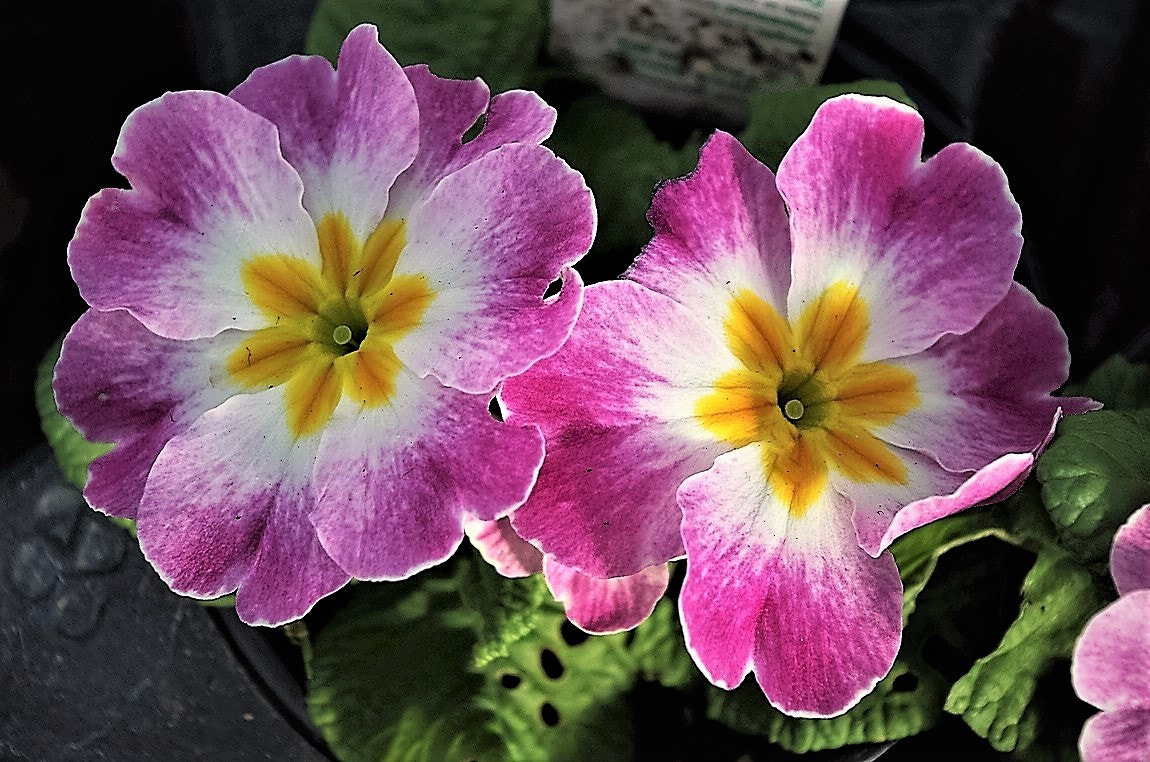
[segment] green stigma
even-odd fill
[[[784,415],[791,420],[795,421],[801,419],[805,411],[805,407],[801,400],[797,399],[789,399],[783,407]]]
[[[333,341],[340,346],[348,344],[352,340],[353,332],[349,326],[340,324],[334,329],[332,335]]]

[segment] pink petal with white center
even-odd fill
[[[613,281],[588,287],[580,319],[569,339],[558,352],[505,382],[499,397],[509,412],[508,421],[539,424],[547,440],[547,456],[531,498],[511,517],[517,532],[565,564],[597,577],[626,576],[677,557],[683,552],[675,493],[684,478],[709,468],[716,455],[731,448],[703,429],[694,417],[696,400],[712,390],[714,379],[738,364],[714,326],[671,299],[630,281]]]
[[[1150,757],[1150,708],[1144,707],[1103,712],[1095,715],[1086,722],[1079,740],[1078,748],[1083,762],[1146,762]]]
[[[1132,514],[1116,533],[1110,555],[1110,570],[1119,594],[1124,595],[1136,590],[1150,589],[1150,505],[1144,505]]]
[[[1150,594],[1150,590],[1138,590],[1123,596],[1094,616],[1087,624],[1074,649],[1071,667],[1072,684],[1077,695],[1085,701],[1105,711],[1134,708],[1150,710]]]
[[[543,438],[536,427],[504,424],[490,417],[487,396],[472,396],[444,387],[432,378],[420,378],[404,370],[397,379],[397,388],[388,405],[362,410],[345,399],[324,432],[313,470],[318,503],[309,515],[327,552],[356,579],[401,580],[448,558],[464,537],[463,525],[466,519],[494,520],[521,505],[530,491],[543,458]]]
[[[993,308],[979,325],[966,334],[945,336],[923,353],[891,361],[915,374],[919,404],[887,426],[875,429],[873,433],[887,442],[929,454],[951,471],[974,471],[1008,453],[1037,453],[1044,446],[1060,408],[1066,414],[1077,414],[1100,407],[1095,401],[1079,397],[1053,397],[1049,394],[1065,382],[1069,367],[1067,340],[1054,315],[1016,282],[1003,300]]]
[[[279,130],[284,155],[304,181],[303,203],[317,222],[330,211],[344,213],[358,241],[364,241],[376,227],[388,206],[389,190],[400,173],[410,164],[418,149],[420,117],[411,84],[396,60],[379,44],[375,27],[364,23],[351,31],[343,44],[335,73],[323,58],[294,56],[258,69],[231,93],[231,97],[273,122]]]
[[[595,213],[590,192],[581,176],[545,148],[527,143],[501,146],[443,179],[424,203],[413,208],[407,222],[407,243],[395,269],[395,276],[423,276],[435,296],[418,325],[395,343],[395,352],[404,363],[421,375],[431,373],[448,386],[470,393],[490,392],[501,379],[519,373],[557,349],[567,338],[582,303],[582,281],[570,266],[585,254],[594,235]],[[549,284],[560,277],[564,283],[558,295],[543,299]]]
[[[792,515],[770,490],[764,477],[762,446],[756,443],[720,456],[710,470],[687,479],[679,490],[688,567],[679,602],[688,651],[709,680],[721,687],[733,690],[751,670],[771,704],[792,717],[830,717],[844,712],[866,695],[891,668],[901,640],[902,586],[894,560],[888,552],[874,559],[859,548],[850,520],[850,504],[828,488],[801,517]]]
[[[431,73],[425,65],[415,65],[404,69],[414,89],[420,116],[419,152],[412,163],[397,180],[391,191],[387,215],[392,218],[406,217],[412,206],[422,201],[442,178],[500,146],[511,143],[540,143],[550,135],[557,114],[535,92],[509,91],[492,98],[483,80],[456,80],[441,78]],[[477,136],[465,143],[461,139],[482,115],[484,126]]]
[[[743,288],[752,290],[783,312],[790,280],[790,242],[786,210],[770,170],[751,156],[733,136],[718,130],[701,149],[698,167],[688,177],[663,183],[656,192],[648,216],[656,234],[626,276],[721,322],[726,310],[714,311],[716,303],[726,303]]]
[[[511,578],[523,578],[543,571],[543,556],[541,552],[516,534],[507,516],[493,521],[473,519],[464,522],[464,531],[474,547],[479,551],[482,557],[502,575]]]
[[[788,310],[792,319],[836,281],[856,287],[866,304],[883,308],[872,309],[862,362],[921,352],[944,334],[969,332],[1006,293],[1021,252],[1021,216],[999,165],[966,143],[948,146],[923,164],[920,160],[924,128],[921,117],[911,109],[888,99],[848,94],[825,102],[779,165],[778,184],[790,212],[793,264]]]
[[[907,472],[907,481],[902,484],[853,482],[833,472],[831,478],[836,490],[854,506],[852,518],[860,546],[874,557],[886,550],[895,539],[919,527],[974,506],[996,502],[1005,498],[1017,490],[1030,472],[1036,460],[1035,453],[1046,445],[1048,437],[1040,443],[1035,452],[1006,454],[975,472],[954,473],[943,468],[931,458],[911,450],[895,449]],[[1060,414],[1050,425],[1049,433],[1051,437]]]
[[[157,337],[125,311],[101,312],[89,310],[77,321],[64,341],[53,384],[59,409],[89,441],[114,443],[114,448],[91,463],[84,495],[92,506],[110,515],[135,519],[149,469],[166,442],[189,426],[199,415],[221,403],[237,391],[212,371],[224,362],[229,347],[219,339],[180,341]]]
[[[605,579],[588,576],[547,556],[544,560],[544,573],[548,586],[556,600],[563,604],[568,619],[579,628],[591,634],[611,634],[632,629],[647,619],[666,590],[669,578],[668,564],[654,565],[634,575]]]
[[[283,391],[277,389],[234,397],[199,417],[188,429],[169,440],[150,471],[138,514],[138,537],[145,556],[174,591],[197,598],[213,598],[237,590],[237,611],[243,620],[255,624],[277,625],[303,616],[321,598],[343,586],[350,578],[323,550],[306,517],[313,503],[310,468],[315,454],[316,438],[296,441],[286,428]]]
[[[173,339],[210,337],[228,328],[260,328],[267,320],[245,292],[240,272],[245,257],[272,252],[304,258],[318,265],[319,257],[315,227],[301,204],[302,181],[280,153],[275,126],[225,96],[209,92],[180,92],[167,94],[135,110],[124,123],[112,162],[131,184],[132,190],[105,189],[89,199],[67,254],[72,274],[86,302],[100,311],[127,309],[153,332]]]

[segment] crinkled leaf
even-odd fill
[[[38,368],[35,386],[35,401],[42,429],[66,479],[80,489],[86,484],[89,464],[96,458],[111,450],[112,444],[88,442],[58,410],[52,387],[53,371],[60,354],[61,342],[57,342],[47,351]]]
[[[1004,529],[998,515],[985,510],[963,512],[919,528],[896,540],[891,546],[903,583],[903,619],[905,625],[914,611],[918,595],[923,590],[938,564],[939,557],[945,552],[961,545],[990,536],[1004,538]]]
[[[1043,501],[1057,530],[1059,543],[1086,564],[1101,564],[1106,561],[1114,533],[1133,511],[1150,500],[1150,408],[1133,411],[1100,411],[1066,418],[1060,424],[1058,435],[1037,462],[1037,477],[1042,486]]]
[[[1007,751],[1027,748],[1035,739],[1040,718],[1036,689],[1039,681],[1055,663],[1069,658],[1074,643],[1086,621],[1103,603],[1090,572],[1058,547],[1048,546],[1040,551],[1022,586],[1022,601],[1018,617],[1008,629],[996,649],[976,662],[971,670],[954,684],[946,700],[945,711],[960,715],[977,734],[987,739],[996,750]]]
[[[634,630],[629,651],[641,676],[646,680],[658,682],[670,688],[683,688],[697,680],[700,675],[689,655],[684,642],[674,603],[670,599],[664,598],[658,602],[651,616]]]
[[[457,557],[453,576],[425,574],[404,583],[357,584],[349,600],[313,638],[308,701],[312,718],[340,759],[426,760],[465,759],[529,762],[536,760],[628,759],[631,754],[631,727],[624,695],[634,682],[636,668],[623,635],[586,638],[571,646],[563,638],[564,617],[560,605],[550,601],[535,609],[530,628],[505,644],[504,653],[487,659],[480,671],[473,656],[484,639],[480,634],[497,632],[482,617],[476,604],[513,601],[523,593],[493,590],[477,597],[475,570],[468,559]],[[524,581],[499,578],[494,586],[522,587]]]
[[[898,83],[880,80],[860,80],[852,82],[801,88],[777,92],[764,92],[753,95],[750,102],[750,116],[747,126],[739,136],[742,143],[753,155],[772,169],[776,171],[783,156],[798,136],[806,129],[818,107],[829,98],[848,93],[855,93],[888,97],[915,108],[914,103]]]
[[[541,575],[532,575],[526,578],[512,579],[501,576],[487,563],[478,561],[469,565],[469,571],[460,578],[459,590],[463,603],[477,613],[480,630],[473,657],[473,668],[482,669],[491,661],[508,655],[513,644],[535,631],[540,608],[553,599]]]
[[[334,752],[343,760],[394,760],[435,762],[446,759],[496,760],[506,758],[501,741],[489,727],[493,715],[475,702],[485,682],[484,676],[470,670],[477,623],[474,612],[461,606],[453,586],[431,579],[394,583],[356,585],[346,603],[313,639],[308,699],[309,714]]]
[[[506,744],[508,761],[533,762],[546,759],[560,762],[628,760],[632,755],[632,729],[625,694],[635,682],[635,666],[625,647],[625,635],[593,636],[569,645],[563,634],[566,619],[557,603],[539,612],[536,630],[512,645],[507,656],[490,662],[485,671],[488,677],[478,703],[494,716],[493,726]]]
[[[319,0],[306,39],[307,52],[323,55],[335,63],[344,38],[358,23],[369,22],[377,25],[382,43],[402,65],[425,63],[439,76],[460,79],[483,78],[494,92],[537,85],[537,63],[547,28],[546,4],[540,0],[470,0],[464,3],[445,0]]]
[[[938,673],[913,658],[900,657],[884,679],[852,709],[837,717],[826,719],[793,718],[786,715],[770,706],[757,684],[751,678],[733,692],[709,686],[707,716],[739,732],[763,736],[789,751],[801,753],[864,743],[880,743],[910,736],[931,728],[941,713],[945,685]]]
[[[650,240],[652,232],[646,218],[655,187],[664,180],[684,175],[696,165],[700,140],[695,139],[679,150],[657,139],[640,116],[630,107],[603,95],[591,94],[576,99],[560,112],[554,134],[547,144],[583,175],[594,194],[599,216],[594,253],[624,249],[629,260]]]
[[[1128,410],[1146,407],[1150,407],[1150,365],[1142,363],[1132,363],[1120,354],[1115,354],[1099,365],[1083,383],[1066,386],[1065,394],[1087,396],[1103,403],[1107,410]]]

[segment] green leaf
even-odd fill
[[[629,262],[650,239],[653,232],[645,218],[655,187],[664,180],[684,175],[696,165],[701,139],[692,139],[681,150],[657,139],[640,116],[631,108],[604,95],[590,94],[576,99],[560,111],[556,127],[548,145],[584,176],[595,197],[599,220],[593,254],[623,251]]]
[[[1022,601],[1019,614],[993,652],[975,662],[971,670],[954,684],[946,700],[945,711],[960,715],[973,730],[999,751],[1024,750],[1034,742],[1041,717],[1036,692],[1039,681],[1056,663],[1069,658],[1073,646],[1085,623],[1103,604],[1091,574],[1064,551],[1053,545],[1040,551],[1022,586]]]
[[[1150,408],[1134,411],[1099,411],[1066,418],[1060,423],[1058,435],[1039,459],[1036,472],[1042,487],[1042,498],[1057,531],[1059,543],[1085,564],[1105,564],[1114,532],[1135,509],[1150,501]]]
[[[1103,403],[1108,410],[1129,410],[1150,406],[1150,366],[1142,363],[1133,364],[1120,354],[1115,354],[1098,366],[1083,383],[1066,386],[1065,394],[1088,396]]]
[[[516,641],[507,657],[492,661],[487,668],[488,678],[478,703],[496,717],[493,726],[507,746],[507,758],[516,762],[532,762],[545,759],[561,762],[629,760],[632,755],[632,725],[624,695],[634,683],[636,668],[625,647],[625,635],[593,636],[572,645],[562,635],[566,619],[557,603],[540,611],[533,635]]]
[[[437,762],[446,759],[498,760],[504,757],[501,741],[488,727],[493,717],[473,700],[483,688],[484,677],[469,668],[477,624],[473,612],[462,608],[452,585],[431,578],[419,581],[356,585],[347,602],[314,637],[308,697],[309,714],[335,753],[343,760],[393,760]]]
[[[634,630],[629,651],[641,676],[646,680],[658,682],[670,688],[684,688],[698,680],[701,676],[686,648],[673,600],[665,598],[660,600],[651,616]]]
[[[887,676],[851,710],[837,717],[826,719],[793,718],[786,715],[770,706],[755,681],[750,678],[732,692],[709,686],[707,716],[739,732],[764,736],[788,751],[799,753],[837,748],[850,744],[877,743],[908,737],[933,727],[941,713],[945,684],[939,674],[913,657],[898,659]]]
[[[86,484],[89,463],[112,448],[112,444],[88,442],[58,410],[52,387],[53,370],[59,358],[62,341],[58,341],[47,351],[38,368],[35,386],[35,403],[40,419],[41,427],[66,479],[80,489]]]
[[[504,641],[487,639],[500,630],[483,621],[476,604],[515,601],[527,580],[501,580],[509,590],[489,590],[484,598],[475,596],[476,572],[468,558],[456,558],[453,576],[425,574],[403,583],[357,584],[349,600],[312,639],[308,704],[312,718],[340,760],[423,760],[460,759],[523,761],[547,760],[629,759],[632,733],[624,693],[632,687],[637,669],[623,635],[587,638],[571,646],[563,637],[564,614],[552,600],[535,609],[529,632],[520,633],[477,669],[475,656],[481,644]]]
[[[818,107],[829,98],[848,93],[855,93],[888,97],[915,108],[915,104],[898,84],[881,80],[860,80],[853,82],[802,88],[778,92],[764,92],[753,95],[750,102],[750,117],[747,125],[739,137],[744,146],[757,158],[773,170],[777,170],[780,161],[795,139],[806,129]]]
[[[961,545],[987,537],[1007,538],[1004,528],[996,515],[989,512],[971,510],[954,515],[919,528],[901,537],[890,546],[895,557],[904,586],[903,601],[903,618],[905,626],[914,610],[919,593],[923,590],[934,571],[942,554]]]
[[[480,670],[493,660],[508,656],[513,645],[534,632],[541,607],[553,600],[541,574],[532,575],[526,578],[510,579],[501,576],[488,564],[480,560],[476,553],[476,562],[469,564],[469,572],[461,577],[459,590],[463,603],[477,613],[480,630],[473,657],[473,668]]]
[[[402,65],[426,63],[440,77],[467,79],[481,76],[495,93],[518,87],[535,87],[538,83],[537,63],[547,28],[546,4],[540,0],[470,0],[464,3],[445,0],[320,0],[308,31],[305,45],[308,52],[323,55],[335,63],[344,38],[358,23],[369,22],[377,26],[382,43]]]

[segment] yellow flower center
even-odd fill
[[[869,327],[868,309],[855,287],[835,282],[806,308],[793,327],[760,297],[745,288],[730,301],[724,326],[729,347],[744,367],[717,378],[713,390],[697,402],[694,414],[706,429],[737,448],[757,441],[762,444],[765,478],[777,497],[797,517],[801,517],[824,490],[830,468],[857,482],[907,483],[907,469],[892,448],[870,433],[872,429],[889,423],[918,405],[915,376],[907,370],[881,362],[859,363]]]
[[[320,268],[298,258],[280,254],[259,255],[246,261],[241,272],[246,293],[269,320],[269,327],[251,333],[228,358],[227,370],[235,381],[250,388],[270,388],[284,384],[288,427],[297,438],[320,431],[344,396],[364,407],[381,406],[390,400],[401,365],[391,345],[419,323],[435,295],[422,275],[393,276],[395,267],[406,242],[403,220],[383,220],[364,243],[356,240],[344,215],[332,212],[316,224],[322,264]]]

